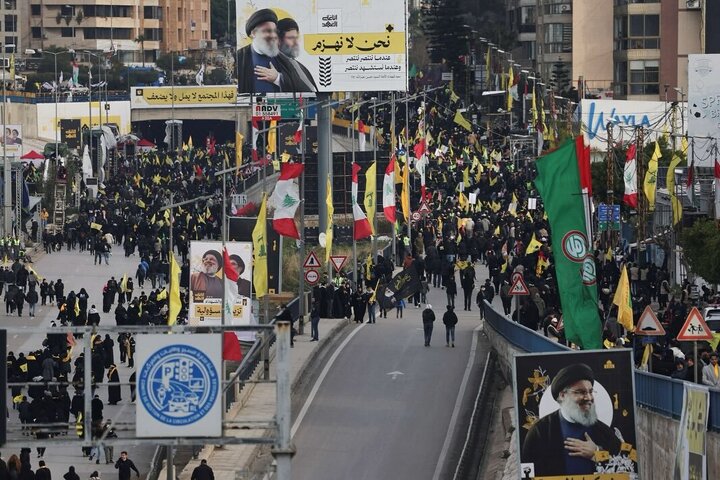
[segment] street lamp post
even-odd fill
[[[11,164],[7,156],[7,152],[6,148],[7,138],[5,138],[7,120],[6,113],[7,108],[6,95],[5,59],[7,58],[6,54],[8,48],[15,48],[14,44],[3,45],[2,52],[3,63],[2,68],[2,118],[3,128],[2,132],[3,138],[2,146],[4,181],[4,234],[9,235],[12,231],[12,203],[11,180]]]

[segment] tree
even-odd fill
[[[228,84],[227,77],[227,71],[223,68],[214,68],[208,72],[208,73],[205,77],[205,85],[224,85]]]
[[[142,65],[144,68],[145,66],[145,55],[144,44],[146,40],[145,36],[142,33],[135,38],[134,42],[139,43],[141,47]]]
[[[570,85],[569,75],[566,64],[558,62],[553,65],[551,75],[550,85],[552,86],[555,93],[560,94],[564,93],[569,89]]]
[[[432,62],[439,63],[445,59],[451,68],[458,74],[462,64],[459,58],[468,54],[468,39],[470,35],[470,31],[464,17],[464,11],[460,6],[460,0],[428,0],[422,6],[421,27],[428,40],[428,50]]]
[[[217,40],[219,44],[223,42],[231,45],[235,43],[236,19],[235,1],[223,0],[212,0],[211,7],[211,37]],[[228,27],[228,8],[229,10],[229,18],[230,24]]]
[[[680,243],[683,248],[685,258],[692,272],[698,275],[711,284],[716,284],[720,283],[720,231],[714,220],[704,219],[698,219],[691,227],[685,228],[682,232],[680,239]]]

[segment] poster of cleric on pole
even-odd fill
[[[238,51],[239,92],[248,93],[369,91],[407,91],[407,5],[405,0],[236,0]]]
[[[518,417],[519,460],[520,464],[519,479],[569,479],[604,478],[635,480],[639,478],[635,418],[634,378],[631,350],[623,350],[547,353],[515,356],[514,374],[516,409]]]

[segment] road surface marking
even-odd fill
[[[392,378],[392,380],[396,380],[396,378],[400,375],[404,375],[404,373],[399,371],[392,371],[394,372],[389,372],[385,375],[391,376]]]
[[[438,480],[449,449],[454,432],[467,385],[474,362],[478,341],[478,332],[483,328],[479,324],[473,331],[472,343],[468,361],[457,397],[446,435],[433,477],[433,480]]]
[[[339,355],[350,341],[367,323],[363,323],[351,332],[336,350],[330,358],[315,383],[293,425],[291,431],[291,438],[293,438],[299,428],[301,423],[304,418],[322,383]]]

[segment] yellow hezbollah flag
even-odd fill
[[[264,193],[262,201],[255,226],[252,233],[253,249],[253,283],[257,298],[261,298],[267,294],[267,233],[266,223],[267,197]]]
[[[371,229],[373,236],[375,233],[374,220],[376,216],[376,179],[377,181],[376,172],[376,162],[374,162],[366,169],[366,186],[364,198],[364,204],[368,218],[370,222]]]
[[[125,273],[122,278],[121,282],[120,283],[120,290],[122,293],[126,293],[127,291],[127,287],[128,277],[127,273]]]
[[[271,120],[267,138],[267,143],[266,154],[276,154],[277,140],[277,120]]]
[[[630,287],[628,277],[627,269],[625,265],[623,265],[620,278],[613,300],[613,304],[619,307],[618,308],[617,321],[628,331],[633,331],[634,328],[633,323],[632,301],[630,293]]]
[[[236,132],[235,140],[236,150],[235,160],[236,162],[236,168],[239,168],[242,164],[243,159],[242,152],[242,148],[244,137],[241,132]]]
[[[325,248],[326,252],[325,259],[325,263],[329,263],[332,250],[333,232],[333,219],[334,211],[332,191],[332,183],[328,177],[326,187],[327,192],[326,199],[327,218],[326,223],[326,244]]]
[[[170,254],[170,269],[169,308],[168,325],[173,325],[176,323],[178,315],[181,309],[181,304],[179,279],[181,271],[173,253]]]
[[[533,232],[532,238],[528,245],[526,249],[526,255],[528,255],[536,252],[541,249],[542,243],[537,240],[535,235]]]
[[[495,229],[493,233],[493,235],[498,236],[502,235],[501,234],[500,226],[498,224]]]
[[[514,83],[514,77],[513,66],[511,65],[508,72],[507,95],[507,109],[508,111],[512,110],[513,102],[513,98],[511,93],[511,89]]]
[[[454,121],[454,122],[468,131],[472,131],[472,127],[470,122],[466,119],[465,118],[459,110],[457,110],[455,114]]]
[[[661,151],[658,143],[656,140],[654,152],[647,166],[647,170],[645,175],[643,189],[648,202],[648,208],[650,212],[654,212],[655,206],[656,189],[658,166],[658,161],[661,157]]]
[[[406,161],[403,168],[403,183],[401,195],[401,204],[404,216],[406,221],[409,221],[410,215],[410,203],[409,180],[409,166],[407,161]]]
[[[101,231],[102,229],[102,225],[97,223],[92,222],[90,226],[92,227],[90,228],[96,230]]]
[[[682,218],[682,202],[677,197],[675,193],[675,179],[674,172],[677,165],[681,162],[681,158],[674,154],[667,171],[666,182],[667,189],[670,195],[673,218],[673,225],[678,224]],[[685,141],[684,137],[682,141]]]

